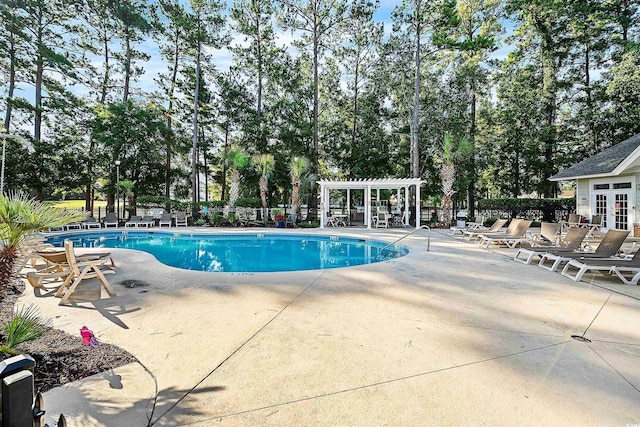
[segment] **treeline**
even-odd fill
[[[179,1],[171,0],[3,0],[0,4],[0,79],[5,130],[28,138],[31,150],[16,140],[7,139],[5,189],[34,189],[41,199],[57,189],[84,190],[90,196],[96,189],[114,197],[117,159],[121,177],[135,183],[134,196],[157,195],[179,199],[228,199],[230,171],[242,173],[241,197],[258,197],[261,173],[250,167],[234,168],[232,154],[237,147],[250,155],[273,154],[275,167],[268,177],[268,199],[273,203],[290,203],[290,161],[296,155],[310,160],[312,174],[325,178],[422,177],[428,182],[424,195],[439,198],[442,193],[441,168],[446,164],[456,180],[448,191],[457,200],[493,197],[517,197],[524,194],[555,197],[556,187],[546,179],[563,167],[640,132],[640,64],[638,0],[579,1],[575,0],[408,0],[397,5],[387,26],[373,17],[380,4],[364,0],[235,0],[230,7],[216,0]],[[140,83],[139,79],[151,56],[162,65],[152,89]],[[234,55],[229,69],[220,68],[223,47]]]

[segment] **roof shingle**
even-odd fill
[[[584,160],[552,176],[550,180],[568,179],[586,176],[591,176],[612,173],[616,168],[622,162],[633,153],[640,144],[640,133],[630,138],[604,150],[591,157]]]

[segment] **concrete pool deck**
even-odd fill
[[[19,303],[36,304],[55,326],[74,335],[86,324],[101,341],[116,344],[133,354],[140,361],[51,390],[44,396],[50,422],[63,412],[72,426],[340,425],[640,425],[640,286],[631,287],[600,275],[584,276],[589,283],[572,281],[554,272],[512,261],[513,250],[483,248],[433,230],[430,251],[426,251],[426,230],[402,240],[411,251],[406,257],[369,265],[319,271],[248,274],[190,272],[162,265],[145,252],[111,249],[119,274],[109,277],[119,296],[97,299],[98,282],[80,286],[73,306],[60,307],[51,294],[37,295],[29,285]],[[339,228],[288,232],[345,235],[393,241],[411,229],[371,230]],[[147,286],[128,288],[120,284],[134,279]],[[284,232],[276,229],[245,229],[245,233]],[[575,341],[570,335],[584,335],[591,343]]]

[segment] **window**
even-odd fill
[[[632,188],[632,186],[630,182],[626,182],[622,183],[614,183],[613,185],[613,189],[628,189]]]
[[[606,190],[610,188],[610,185],[608,184],[594,184],[594,190]],[[615,187],[615,184],[614,185]]]

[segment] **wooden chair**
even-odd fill
[[[115,292],[106,278],[104,274],[116,274],[114,267],[106,265],[107,259],[103,259],[79,262],[76,257],[72,240],[65,239],[64,244],[67,264],[69,269],[69,274],[62,285],[55,294],[56,298],[62,296],[59,306],[65,304],[76,290],[77,286],[86,279],[98,278],[102,286],[110,296],[117,296]]]

